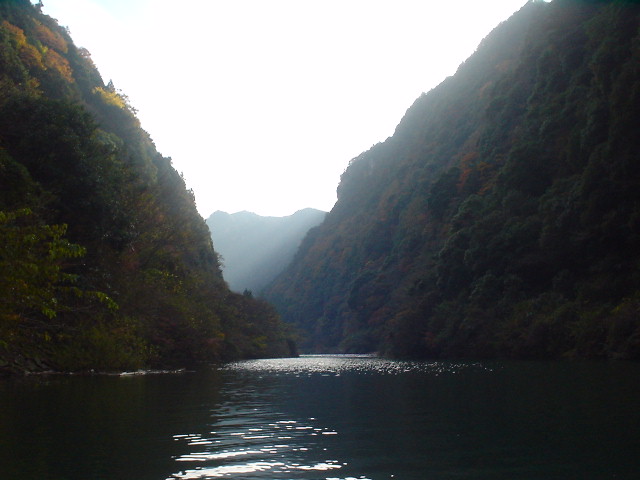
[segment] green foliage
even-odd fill
[[[394,136],[353,160],[341,179],[338,202],[321,226],[306,238],[292,265],[266,291],[288,322],[296,324],[307,338],[302,347],[312,350],[380,351],[395,356],[430,357],[485,357],[500,356],[544,358],[568,356],[638,358],[637,298],[640,291],[640,173],[638,128],[640,105],[640,7],[630,2],[531,2],[491,33],[455,75],[415,101],[396,129]]]
[[[63,371],[92,370],[100,371],[121,370],[135,370],[147,367],[154,354],[154,348],[143,339],[136,321],[126,317],[103,319],[93,319],[90,324],[66,334],[58,334],[52,341],[51,353],[48,360],[55,369]]]
[[[66,232],[66,225],[46,225],[38,224],[31,211],[26,209],[9,212],[0,211],[0,309],[0,357],[20,368],[19,358],[31,350],[37,351],[39,357],[47,357],[47,348],[53,338],[66,335],[71,326],[64,319],[81,310],[91,313],[114,311],[119,307],[105,292],[85,289],[80,283],[78,275],[67,271],[67,267],[86,253],[86,249],[67,240],[64,236]],[[47,362],[56,362],[51,358],[47,358]]]
[[[60,295],[72,292],[79,295],[83,292],[72,287],[78,277],[62,270],[62,263],[67,260],[83,256],[87,252],[84,248],[65,239],[66,225],[39,225],[31,223],[25,218],[32,214],[28,208],[12,212],[0,212],[0,271],[4,272],[0,280],[0,313],[4,318],[39,313],[52,320],[63,307],[59,299]],[[111,300],[104,296],[105,303]]]

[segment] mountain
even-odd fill
[[[276,305],[285,320],[295,325],[306,338],[302,348],[311,351],[379,352],[398,357],[505,357],[530,358],[585,357],[640,358],[640,119],[640,8],[635,2],[558,0],[550,2],[531,1],[488,35],[452,77],[414,101],[390,138],[353,159],[341,178],[337,202],[322,224],[307,235],[292,263],[264,292]]]
[[[127,96],[109,83],[105,85],[87,50],[75,47],[67,31],[26,0],[3,0],[0,4],[0,372],[51,370],[103,370],[181,366],[232,358],[290,354],[291,342],[275,310],[267,303],[230,292],[224,281],[207,225],[196,210],[193,196],[168,159],[159,154],[149,136],[141,127]]]
[[[258,293],[280,273],[291,261],[305,234],[312,228],[322,222],[326,213],[318,210],[307,208],[285,217],[267,217],[244,211],[232,214],[220,211],[214,212],[207,220],[213,241],[223,260],[223,276],[233,291],[240,292],[247,290]]]

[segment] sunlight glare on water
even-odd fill
[[[400,361],[381,358],[374,355],[352,354],[354,355],[303,355],[298,358],[270,359],[242,361],[229,364],[226,369],[237,371],[244,371],[263,372],[271,374],[276,373],[299,376],[308,376],[317,374],[332,375],[338,375],[345,372],[364,374],[378,374],[397,375],[412,372],[430,373],[436,375],[443,373],[455,373],[460,370],[472,368],[487,369],[479,363],[462,362],[458,363],[446,362],[434,362]]]
[[[176,462],[186,468],[172,475],[170,479],[256,478],[282,479],[347,480],[372,480],[365,476],[335,476],[349,463],[329,453],[334,450],[332,440],[342,434],[330,425],[322,424],[313,416],[291,419],[274,406],[275,391],[282,391],[282,386],[270,389],[271,382],[278,378],[286,380],[314,377],[339,377],[346,374],[360,376],[372,374],[393,376],[410,372],[427,372],[435,377],[445,372],[454,373],[459,369],[483,368],[480,364],[460,363],[447,363],[401,362],[382,359],[372,355],[307,355],[297,358],[252,360],[230,363],[221,370],[234,380],[230,381],[224,396],[227,400],[211,411],[211,431],[203,433],[182,433],[174,435],[174,441],[185,445],[190,451],[175,458]],[[263,388],[255,388],[261,380],[269,383]]]

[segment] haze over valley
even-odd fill
[[[313,209],[304,209],[286,217],[263,217],[251,212],[239,212],[232,214],[219,211],[214,212],[207,220],[215,247],[221,256],[223,276],[233,291],[242,292],[247,291],[259,295],[264,287],[270,283],[292,260],[303,238],[309,230],[322,222],[327,213]]]

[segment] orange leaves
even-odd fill
[[[35,68],[40,70],[44,70],[46,68],[43,62],[43,58],[41,53],[32,45],[27,43],[20,47],[19,53],[20,59],[31,68]]]
[[[496,165],[482,160],[478,160],[479,155],[477,151],[473,151],[466,154],[460,161],[460,168],[461,172],[458,180],[457,189],[459,193],[468,191],[472,193],[483,194],[490,190],[494,186],[495,182]]]
[[[30,67],[35,67],[43,70],[45,68],[42,62],[42,55],[39,50],[27,41],[27,37],[22,29],[10,23],[5,19],[0,25],[2,29],[9,33],[15,43],[20,59]]]
[[[44,56],[44,62],[46,67],[55,70],[66,80],[70,83],[74,83],[73,73],[68,61],[54,50],[48,49]]]
[[[66,81],[70,83],[74,82],[73,73],[68,61],[58,52],[65,53],[69,50],[66,43],[59,33],[54,33],[45,26],[37,22],[35,30],[37,41],[30,41],[25,34],[24,30],[4,20],[0,26],[12,36],[16,46],[20,58],[28,67],[40,70],[52,69],[59,73]]]
[[[36,22],[35,32],[38,39],[42,44],[48,47],[52,48],[61,53],[68,53],[68,47],[66,42],[62,36],[58,32],[54,32],[42,24],[38,22]]]
[[[27,43],[27,40],[23,30],[20,28],[10,23],[6,20],[4,20],[1,25],[3,29],[7,31],[13,36],[16,43],[18,47],[21,47]]]

